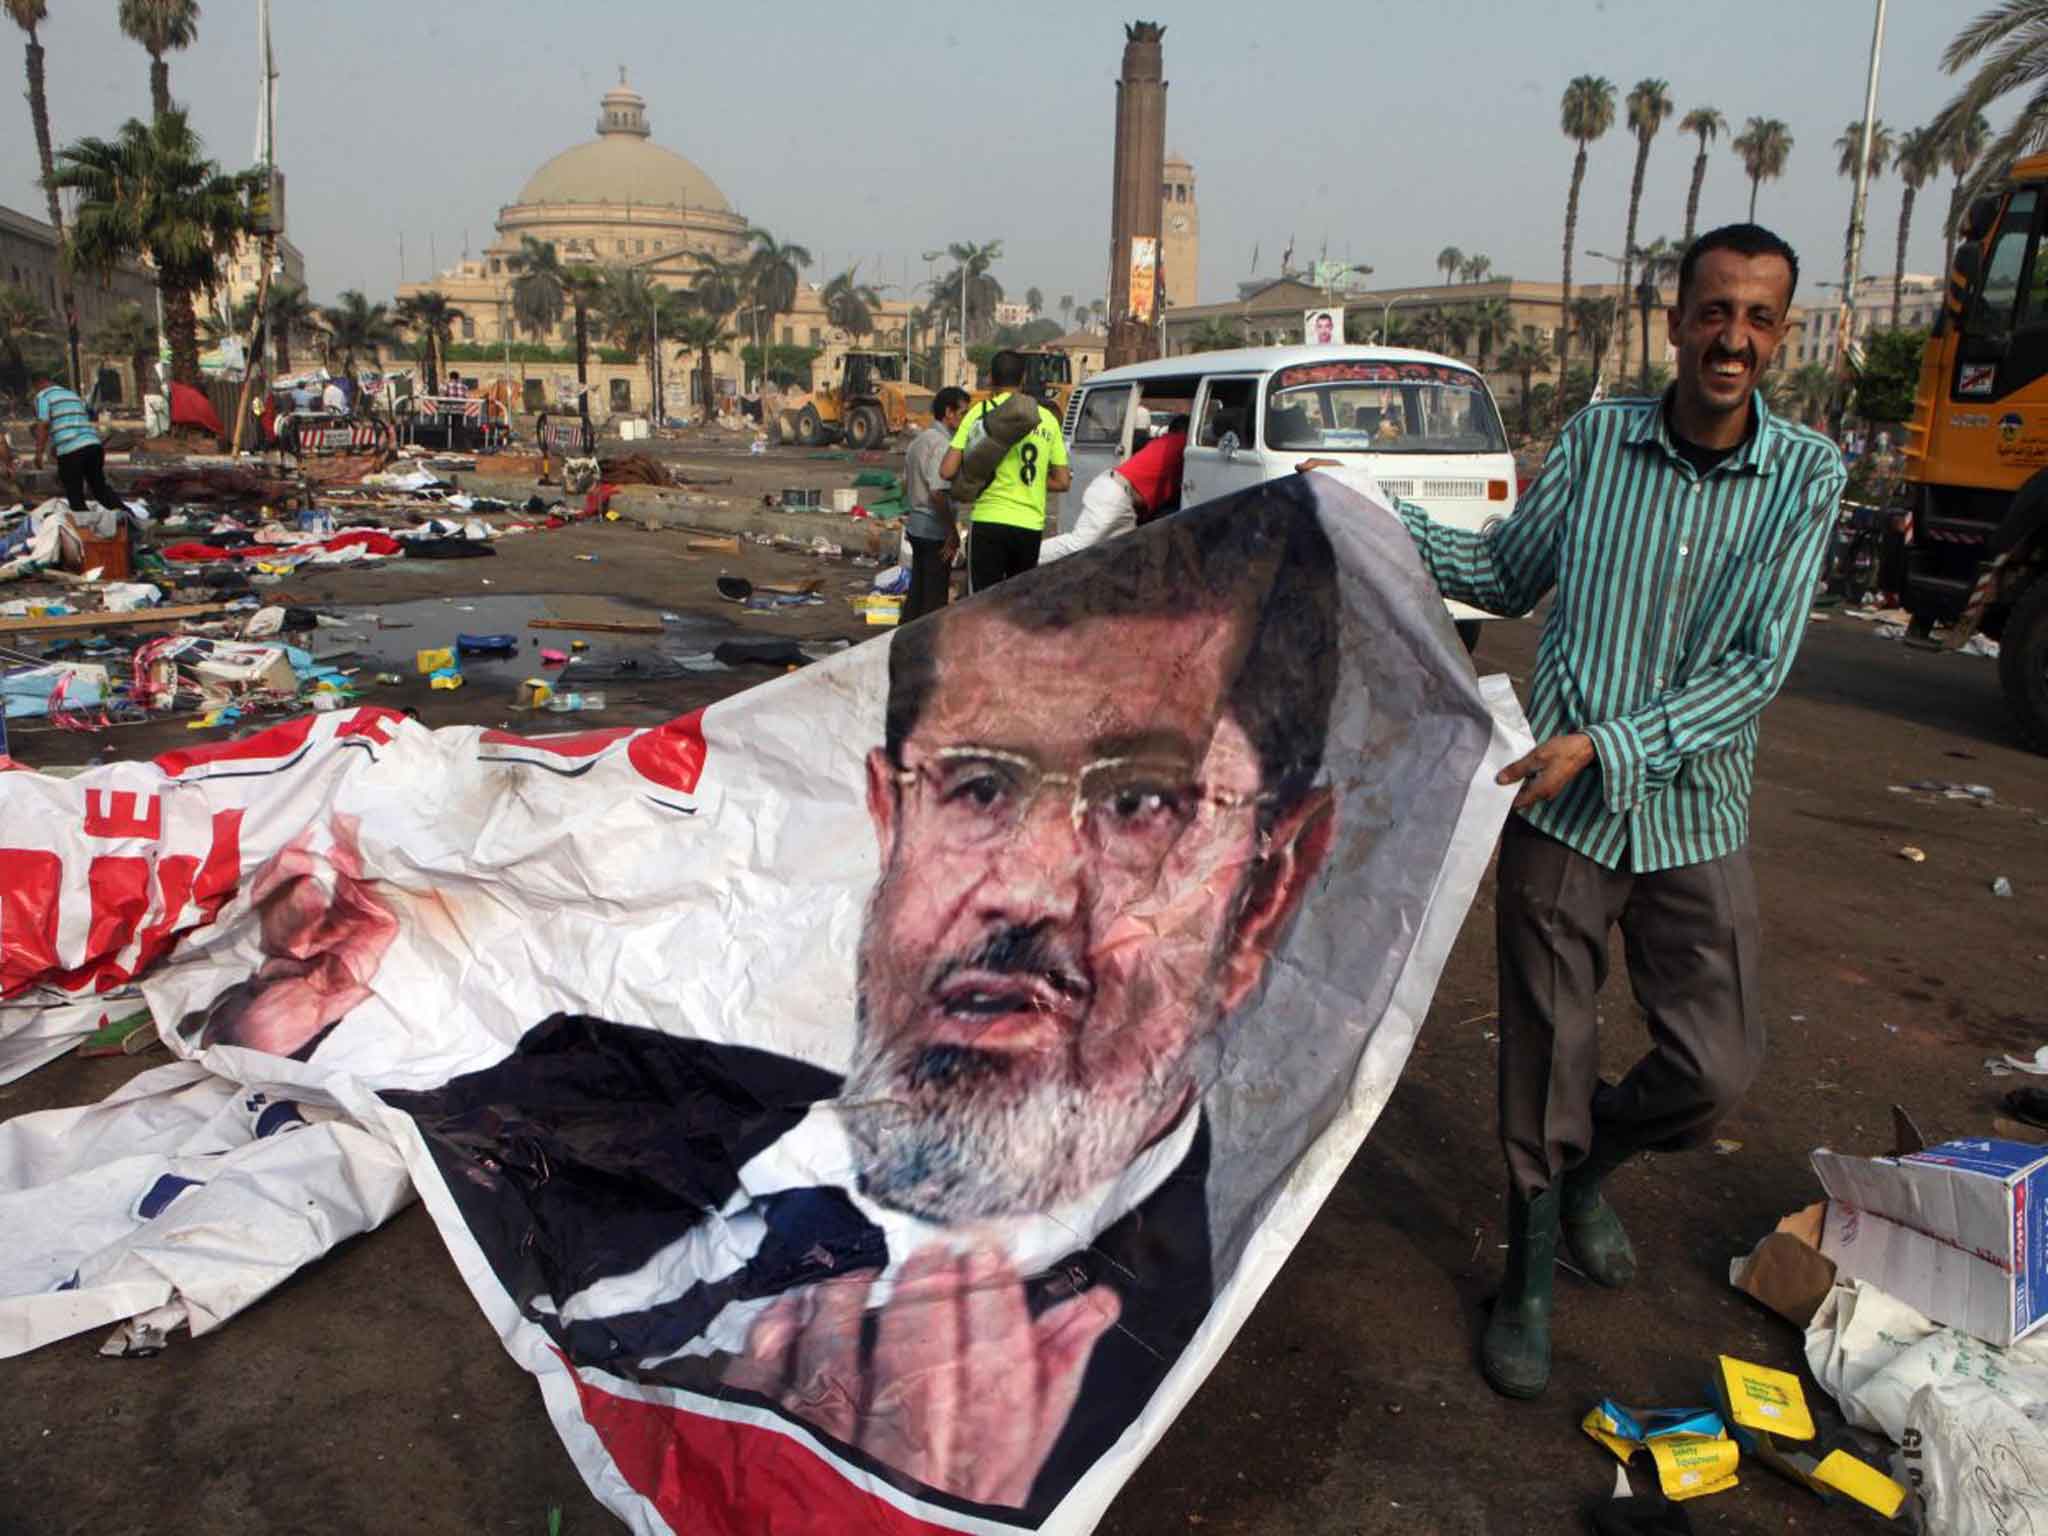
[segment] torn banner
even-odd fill
[[[1394,1084],[1506,810],[1492,774],[1526,745],[1505,680],[1476,681],[1396,520],[1327,477],[1305,476],[1192,510],[661,728],[542,738],[418,726],[377,709],[308,717],[242,742],[56,781],[1,778],[9,991],[141,984],[172,1043],[223,1077],[330,1104],[399,1149],[478,1302],[528,1370],[590,1486],[638,1531],[1087,1530],[1227,1346],[1375,1119]]]

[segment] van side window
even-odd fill
[[[1120,447],[1123,428],[1133,385],[1100,387],[1088,391],[1074,428],[1073,447]]]
[[[1252,378],[1212,380],[1204,402],[1202,419],[1194,441],[1199,447],[1218,448],[1226,435],[1234,435],[1240,448],[1250,448],[1254,442],[1252,427],[1258,381]]]

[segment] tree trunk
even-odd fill
[[[273,339],[276,370],[276,377],[280,379],[290,372],[290,327],[278,327]]]
[[[1706,146],[1704,137],[1694,166],[1689,189],[1684,229],[1683,245],[1689,248],[1695,235],[1698,206],[1708,162]]]
[[[700,349],[701,401],[704,412],[704,420],[707,425],[715,418],[711,348],[707,346]]]
[[[577,373],[579,387],[587,393],[588,337],[586,312],[583,303],[579,302],[574,306]]]
[[[1896,330],[1900,327],[1903,291],[1903,281],[1910,227],[1917,189],[1908,183],[1903,190],[1898,233],[1891,315],[1891,329]]]
[[[26,46],[26,64],[31,112],[47,206],[58,245],[57,271],[60,297],[66,327],[71,388],[83,392],[79,359],[79,336],[75,297],[66,255],[67,240],[58,193],[53,184],[53,152],[47,104],[44,50],[31,31]]]
[[[1562,380],[1567,369],[1571,343],[1571,276],[1579,198],[1587,161],[1585,142],[1580,140],[1574,161],[1564,231],[1560,318],[1555,345],[1559,360],[1558,377]]]
[[[161,54],[153,54],[150,69],[150,83],[154,117],[159,121],[173,108],[168,83],[168,64]]]
[[[1640,203],[1650,144],[1648,137],[1639,135],[1637,155],[1632,180],[1624,243],[1624,253],[1617,307],[1619,311],[1618,329],[1620,367],[1626,371],[1630,332],[1629,310]],[[1563,387],[1563,376],[1560,375],[1560,391]]]
[[[1748,222],[1754,223],[1757,197],[1761,179],[1753,174],[1750,179],[1752,187],[1748,208]]]
[[[196,317],[192,293],[188,290],[164,288],[162,292],[165,314],[165,325],[171,352],[171,376],[174,381],[196,387],[202,387],[203,379],[200,367]]]

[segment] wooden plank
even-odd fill
[[[729,536],[722,537],[711,536],[707,537],[693,537],[687,540],[687,549],[694,552],[719,552],[735,554],[740,553],[740,543],[737,537]]]
[[[147,608],[124,613],[88,613],[0,619],[0,635],[75,630],[125,629],[218,616],[230,611],[225,603]]]
[[[533,619],[529,621],[529,628],[541,629],[633,634],[661,634],[665,629],[660,621],[618,621],[563,619]]]

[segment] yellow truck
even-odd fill
[[[1918,634],[1947,623],[1949,643],[1959,645],[1977,630],[2000,642],[2000,681],[2021,730],[2036,749],[2048,753],[2048,248],[2048,153],[2017,161],[2004,190],[1977,200],[1966,213],[1941,310],[1923,353],[1915,403],[1904,446],[1906,507],[1900,588]]]
[[[934,391],[906,381],[900,353],[849,350],[841,357],[837,377],[818,385],[808,397],[782,412],[780,438],[805,446],[816,446],[841,440],[856,451],[878,448],[892,435],[929,425]]]

